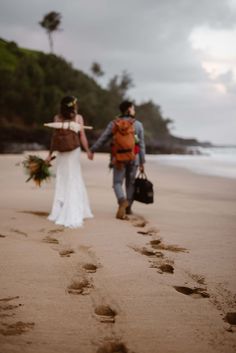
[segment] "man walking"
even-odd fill
[[[112,145],[111,149],[113,172],[113,187],[119,206],[116,214],[116,218],[121,219],[125,219],[126,214],[132,214],[131,206],[133,202],[134,186],[135,179],[138,167],[141,172],[144,172],[145,154],[144,132],[142,123],[134,119],[135,115],[135,108],[133,102],[125,100],[119,106],[121,115],[109,123],[103,133],[91,148],[92,153],[96,152],[103,144],[112,139]],[[124,192],[122,184],[125,180],[125,186],[126,192]]]

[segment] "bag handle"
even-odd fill
[[[136,178],[143,179],[147,180],[147,176],[145,172],[143,171],[144,172],[139,172],[138,176],[136,176],[138,177]]]

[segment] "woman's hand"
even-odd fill
[[[89,149],[87,152],[87,156],[89,160],[93,160],[94,155],[93,152],[92,153]]]
[[[46,163],[49,164],[50,164],[50,162],[52,158],[51,154],[49,154],[45,160]]]

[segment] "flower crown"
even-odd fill
[[[66,104],[67,107],[72,107],[76,105],[77,101],[77,100],[75,97],[74,100]]]

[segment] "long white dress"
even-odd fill
[[[55,222],[56,224],[65,226],[66,227],[74,228],[81,227],[85,218],[92,218],[93,216],[90,207],[87,193],[81,171],[80,160],[81,151],[79,147],[72,151],[60,153],[59,151],[56,159],[57,163],[56,180],[54,199],[52,209],[48,219]]]

